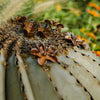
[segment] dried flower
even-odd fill
[[[23,29],[24,33],[28,36],[30,37],[34,37],[35,33],[34,29],[33,28],[33,23],[29,22],[24,22],[24,26],[25,25]]]
[[[57,57],[55,55],[57,51],[52,47],[47,48],[42,44],[35,46],[38,48],[32,48],[31,50],[31,54],[32,54],[38,57],[38,62],[41,66],[45,64],[47,60],[49,60],[53,62],[57,62]]]
[[[23,30],[26,36],[30,37],[34,37],[34,34],[35,36],[37,32],[38,22],[24,22],[24,26]]]
[[[61,28],[64,28],[64,25],[59,23],[52,20],[51,23],[51,25],[58,27],[55,29],[59,32],[61,32]]]
[[[23,22],[28,18],[26,16],[19,16],[14,19],[19,22]]]
[[[40,24],[39,26],[37,34],[38,35],[43,38],[49,36],[51,33],[51,28],[49,24],[47,23],[46,27],[42,27]]]
[[[76,46],[80,46],[85,49],[86,45],[84,44],[84,40],[80,40],[76,37],[78,36],[70,35],[72,36],[65,36],[65,40],[68,42],[72,43],[72,45]]]

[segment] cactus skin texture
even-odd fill
[[[18,17],[10,20],[5,24],[2,25],[0,29],[0,100],[100,100],[100,58],[90,51],[88,46],[84,41],[78,40],[76,36],[75,36],[71,33],[65,32],[61,32],[61,28],[65,27],[63,25],[53,21],[46,20],[41,25],[39,22],[31,20],[27,20],[27,18],[23,16]],[[53,25],[55,28],[54,30],[52,27]]]

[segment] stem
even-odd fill
[[[90,16],[89,19],[88,24],[86,28],[87,29],[88,29],[92,21],[92,16]]]

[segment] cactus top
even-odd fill
[[[38,57],[38,61],[40,65],[43,65],[46,61],[47,60],[51,60],[53,62],[57,62],[57,60],[56,55],[65,51],[69,48],[74,48],[72,47],[76,46],[83,49],[87,49],[87,44],[83,41],[85,40],[80,40],[70,32],[63,32],[62,33],[61,28],[64,28],[64,25],[61,24],[52,20],[51,21],[47,20],[46,20],[42,23],[37,22],[39,21],[27,20],[28,19],[24,16],[20,16],[13,19],[9,20],[7,24],[3,25],[3,28],[0,28],[0,39],[1,43],[0,48],[3,48],[8,50],[8,56],[13,51],[18,51],[22,54],[34,55],[34,56]]]

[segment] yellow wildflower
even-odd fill
[[[97,47],[96,46],[96,44],[94,43],[92,43],[93,48]]]
[[[77,16],[79,16],[81,12],[79,9],[72,8],[71,7],[70,12],[76,15]]]
[[[34,0],[34,3],[41,3],[43,1],[41,0]]]
[[[81,32],[83,33],[85,30],[85,28],[80,29]]]
[[[57,11],[61,11],[61,6],[58,2],[58,4],[56,4],[56,7]]]
[[[38,3],[41,3],[43,1],[39,0]]]

